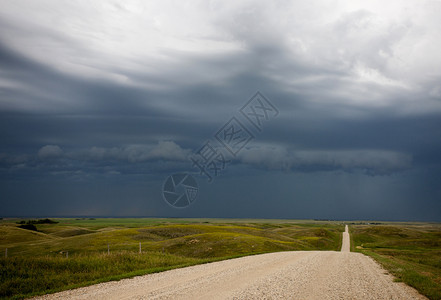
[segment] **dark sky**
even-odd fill
[[[441,221],[441,12],[440,1],[176,1],[145,2],[141,1],[0,1],[0,216],[143,216],[354,219]],[[187,208],[177,209],[167,204],[163,197],[164,182],[171,174],[189,174],[198,181],[197,199]],[[215,154],[205,167],[212,180],[202,174],[191,159],[208,158],[207,148]]]

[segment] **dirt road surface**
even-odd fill
[[[402,283],[394,282],[392,277],[374,261],[370,258],[359,253],[350,252],[349,232],[346,225],[341,251],[304,251],[282,252],[251,256],[184,268],[117,281],[104,283],[91,286],[44,296],[37,299],[198,299],[336,299],[426,299],[413,289]]]
[[[345,232],[343,232],[342,243],[341,253],[342,252],[350,252],[350,238],[348,229],[348,225],[345,225]]]

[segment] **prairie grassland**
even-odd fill
[[[117,280],[123,278],[235,257],[270,252],[296,250],[338,250],[341,246],[341,233],[344,229],[344,224],[337,222],[326,222],[279,220],[194,219],[193,219],[144,219],[54,219],[58,224],[36,224],[38,231],[18,228],[17,220],[11,219],[0,221],[0,251],[7,249],[8,256],[0,258],[0,298],[22,298],[110,280]],[[138,252],[141,243],[142,253]]]
[[[399,280],[415,288],[430,299],[441,299],[441,224],[418,223],[400,224],[395,224],[392,223],[384,225],[377,225],[373,226],[365,225],[356,225],[350,226],[351,240],[351,250],[361,252],[372,257]]]

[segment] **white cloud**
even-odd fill
[[[151,157],[155,158],[159,158],[177,160],[186,160],[190,154],[190,150],[187,149],[183,149],[173,141],[160,141],[157,146],[151,149],[149,153]]]
[[[43,147],[38,151],[38,157],[43,159],[50,158],[56,158],[61,157],[64,153],[62,149],[57,145],[47,145]]]
[[[159,141],[157,145],[152,146],[142,145],[130,145],[120,148],[112,147],[114,148],[93,147],[86,151],[79,153],[73,152],[70,156],[78,159],[95,160],[123,160],[131,163],[142,162],[152,160],[158,160],[183,161],[187,159],[191,151],[188,149],[184,149],[172,141]]]

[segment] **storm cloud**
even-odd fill
[[[178,1],[145,2],[141,1],[103,1],[98,3],[63,1],[0,1],[0,183],[2,216],[51,215],[224,217],[385,219],[441,220],[441,38],[440,1],[347,1],[271,1]],[[193,173],[200,186],[197,202],[184,210],[174,210],[162,198],[163,181],[170,175],[183,172]],[[240,121],[253,138],[235,155],[225,151],[215,135],[233,117]],[[279,111],[278,115],[265,121],[259,131],[239,111],[258,90]],[[226,163],[210,183],[191,159],[208,142],[225,155]]]

